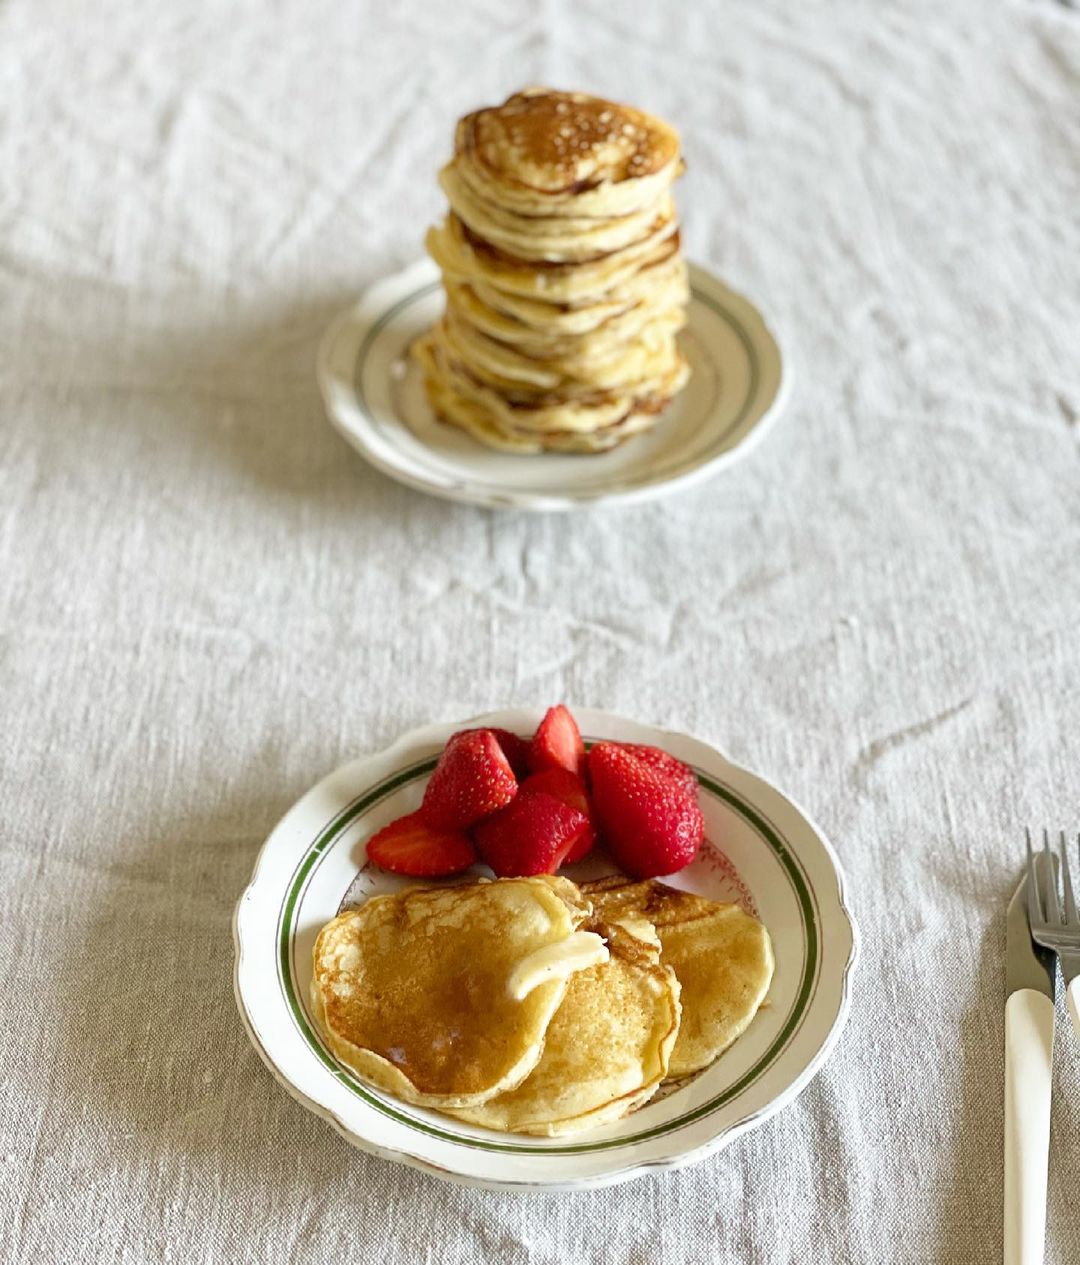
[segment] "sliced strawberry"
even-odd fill
[[[619,866],[634,877],[644,878],[673,873],[688,864],[696,855],[704,835],[704,823],[696,794],[627,748],[616,743],[599,743],[591,749],[588,758],[594,808],[601,833]]]
[[[480,856],[500,878],[555,873],[585,832],[592,831],[586,815],[545,792],[521,790],[508,807],[474,827],[473,838]]]
[[[573,864],[582,859],[592,848],[595,842],[595,830],[592,817],[592,808],[585,785],[580,777],[562,768],[548,768],[529,776],[521,785],[519,793],[526,791],[538,791],[551,795],[585,815],[589,821],[589,829],[584,832],[564,859],[564,864]]]
[[[394,820],[367,841],[367,855],[370,862],[390,872],[417,877],[442,877],[461,872],[476,861],[474,845],[463,832],[435,830],[426,824],[418,811]]]
[[[488,730],[475,730],[455,735],[447,744],[427,784],[420,811],[428,825],[441,830],[463,830],[507,804],[517,792],[517,782],[506,756],[494,734]]]
[[[487,731],[494,735],[507,759],[515,776],[519,781],[525,778],[529,773],[528,758],[529,742],[515,734],[502,728],[493,728]],[[454,734],[449,741],[462,735],[485,731],[478,729],[468,729]]]
[[[529,775],[521,785],[521,790],[528,789],[542,792],[552,795],[589,816],[591,812],[587,790],[581,777],[562,768],[549,768]]]
[[[531,771],[536,772],[549,768],[562,768],[577,775],[583,773],[585,749],[579,728],[571,713],[564,705],[560,704],[548,710],[540,723],[529,747],[528,764]]]
[[[671,778],[696,795],[698,787],[697,776],[688,766],[667,752],[654,746],[624,743],[620,745],[635,754],[637,758],[652,766],[659,772]]]

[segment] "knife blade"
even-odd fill
[[[1006,931],[1006,995],[1025,988],[1034,989],[1055,1000],[1056,973],[1053,953],[1036,945],[1031,936],[1027,905],[1027,869],[1008,906]],[[1036,858],[1036,865],[1045,864],[1045,858],[1040,856]]]

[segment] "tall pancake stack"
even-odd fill
[[[451,209],[445,223],[429,232],[426,246],[442,271],[446,297],[445,316],[413,349],[424,370],[428,397],[437,415],[492,447],[515,452],[595,452],[609,449],[653,425],[690,372],[674,338],[684,323],[688,289],[671,186],[683,169],[678,135],[662,121],[631,108],[581,94],[529,89],[496,106],[467,115],[457,125],[454,157],[439,175]]]

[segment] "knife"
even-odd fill
[[[1027,870],[1008,906],[1006,933],[1004,1229],[1004,1265],[1042,1265],[1044,1256],[1051,1089],[1051,1073],[1055,1004],[1055,964],[1053,955],[1035,945],[1032,939],[1027,910]],[[1046,859],[1039,856],[1035,864],[1046,864]]]

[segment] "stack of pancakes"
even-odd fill
[[[555,1136],[614,1121],[647,1102],[665,1080],[698,1071],[718,1056],[749,1024],[770,986],[774,961],[765,927],[735,905],[722,905],[658,884],[613,878],[579,887],[565,878],[540,876],[408,889],[342,912],[322,929],[315,945],[311,997],[314,1015],[334,1056],[376,1086],[402,1099],[493,1130]]]
[[[594,452],[606,450],[653,425],[690,372],[674,338],[684,323],[688,287],[671,187],[683,168],[678,135],[662,121],[632,108],[581,94],[530,89],[463,118],[457,126],[454,157],[439,175],[451,209],[445,223],[429,232],[426,247],[442,270],[446,299],[445,316],[414,347],[435,414],[490,446],[514,452]]]

